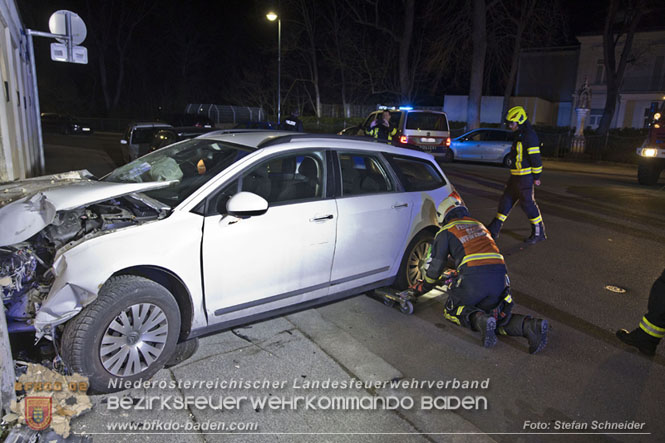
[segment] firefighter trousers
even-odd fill
[[[486,272],[479,272],[468,274],[461,273],[449,291],[449,295],[445,305],[444,316],[448,320],[461,326],[473,329],[471,315],[477,312],[481,312],[490,315],[499,315],[498,322],[508,316],[512,307],[512,300],[509,290],[509,283],[505,269]],[[499,313],[504,313],[503,317]]]
[[[649,296],[647,309],[649,310],[643,317],[640,323],[639,327],[645,332],[655,339],[661,340],[665,335],[665,269],[661,275],[653,284]]]
[[[503,223],[507,218],[514,205],[519,201],[521,207],[527,216],[531,224],[535,225],[542,222],[542,217],[534,196],[534,184],[532,174],[523,176],[511,175],[505,187],[499,202],[498,211],[496,218]]]

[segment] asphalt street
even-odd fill
[[[413,316],[406,316],[367,295],[204,338],[196,356],[178,366],[158,372],[156,379],[199,379],[242,376],[246,379],[354,379],[374,381],[401,380],[489,380],[489,389],[412,389],[395,392],[389,389],[353,389],[350,395],[485,395],[489,402],[487,410],[427,411],[417,407],[392,411],[270,411],[248,410],[216,412],[208,410],[125,412],[107,410],[107,396],[95,396],[95,410],[73,421],[73,431],[95,433],[94,441],[136,441],[133,435],[108,434],[104,424],[114,420],[137,421],[142,417],[201,422],[215,418],[259,422],[259,433],[278,433],[225,435],[201,432],[187,435],[144,435],[146,439],[165,441],[415,441],[560,441],[564,432],[566,441],[661,441],[665,435],[662,398],[665,375],[665,344],[652,360],[626,347],[613,336],[618,328],[634,329],[645,312],[649,288],[665,266],[665,182],[651,188],[637,185],[635,166],[546,161],[537,197],[549,240],[526,248],[521,241],[530,234],[529,222],[519,207],[513,209],[497,242],[508,263],[517,311],[549,319],[551,327],[549,345],[540,355],[528,355],[525,339],[503,338],[494,349],[483,349],[476,334],[444,320],[442,313],[445,294],[435,289],[418,302]],[[87,167],[98,176],[113,168],[119,135],[104,134],[87,137],[46,136],[47,168],[51,173]],[[475,217],[487,224],[492,218],[509,171],[497,166],[456,162],[441,165]],[[645,423],[641,430],[592,431],[592,422]],[[295,396],[299,391],[291,386],[278,394]],[[565,424],[573,427],[586,423],[587,429],[555,429]],[[124,394],[135,398],[146,390],[130,390]],[[624,293],[611,292],[607,286],[623,287]],[[178,394],[198,395],[196,389]],[[312,389],[314,395],[331,392]]]

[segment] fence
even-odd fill
[[[585,135],[585,147],[583,153],[572,152],[571,148],[574,136],[572,132],[565,132],[553,133],[538,131],[537,132],[542,145],[541,150],[542,155],[546,157],[580,159],[617,162],[626,163],[635,163],[637,159],[635,153],[636,149],[641,146],[645,138],[645,135],[639,134],[625,136],[609,133],[605,135],[597,135],[593,134]]]
[[[185,109],[185,113],[189,114],[204,115],[211,119],[214,123],[231,123],[250,122],[265,121],[266,115],[263,109],[258,107],[240,106],[205,104],[188,104]]]

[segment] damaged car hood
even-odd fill
[[[0,207],[0,247],[10,245],[27,240],[53,222],[57,211],[69,210],[137,192],[141,192],[168,187],[174,182],[170,181],[139,183],[120,183],[95,181],[88,178],[79,171],[75,172],[20,181],[0,185],[0,196],[12,195],[7,203],[3,198],[4,207]]]

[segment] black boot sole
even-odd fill
[[[530,354],[535,354],[541,352],[546,346],[548,342],[548,336],[549,326],[547,320],[542,320],[540,327],[541,328],[540,332],[541,338],[539,343],[535,350],[529,349]]]
[[[655,347],[653,350],[649,348],[640,347],[640,343],[633,341],[630,337],[630,333],[623,330],[618,330],[615,334],[620,341],[629,346],[631,346],[637,349],[642,353],[646,355],[651,357],[655,356]]]
[[[485,330],[481,331],[482,337],[482,341],[483,347],[488,348],[494,347],[497,343],[496,330],[496,321],[494,317],[489,317],[486,324]]]

